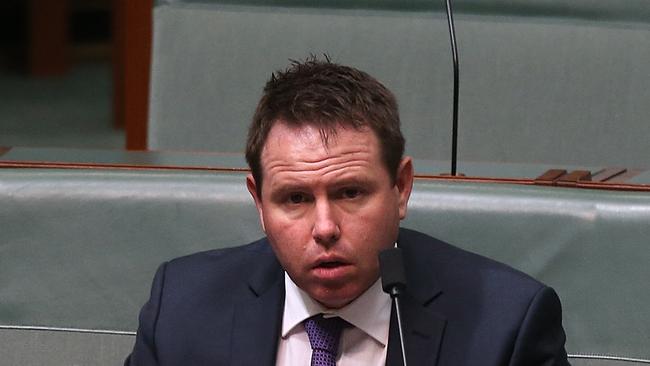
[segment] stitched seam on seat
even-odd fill
[[[569,358],[586,359],[594,359],[611,360],[629,362],[635,362],[646,363],[650,364],[650,359],[644,359],[627,357],[621,356],[601,354],[569,354],[568,356]]]
[[[98,334],[117,335],[122,335],[135,336],[137,332],[129,331],[108,330],[102,329],[93,329],[71,328],[60,327],[40,326],[30,326],[8,325],[0,325],[0,330],[4,329],[9,330],[41,331],[53,331],[57,332],[80,333]]]

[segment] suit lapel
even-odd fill
[[[253,274],[249,282],[250,294],[235,307],[231,340],[232,346],[230,365],[274,365],[276,357],[279,336],[281,328],[284,299],[284,278],[282,269],[274,256],[272,260],[265,266],[258,267]]]
[[[414,365],[436,365],[438,357],[439,348],[443,337],[446,320],[441,316],[433,312],[413,298],[406,294],[401,300],[402,313],[404,326],[406,354],[408,363]],[[402,356],[396,315],[394,305],[391,314],[391,321],[386,366],[402,365]]]
[[[269,247],[262,264],[255,269],[249,280],[249,293],[235,307],[233,314],[233,327],[231,336],[232,348],[230,365],[274,365],[277,353],[278,339],[281,329],[284,300],[284,272]],[[400,237],[399,243],[404,252],[406,272],[408,284],[401,301],[405,331],[405,345],[407,352],[407,361],[413,365],[436,365],[447,319],[433,311],[431,305],[442,292],[435,282],[435,271],[429,263],[422,263],[421,253]],[[391,366],[403,365],[395,309],[391,313],[391,320],[386,365]]]
[[[411,365],[436,365],[447,319],[442,315],[433,311],[431,304],[435,302],[438,296],[442,296],[442,290],[436,282],[435,270],[426,258],[422,259],[422,253],[400,233],[399,245],[403,250],[407,280],[406,293],[400,298],[401,303],[407,361]],[[403,365],[395,306],[391,312],[391,320],[386,364],[390,366]]]

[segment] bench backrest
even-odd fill
[[[247,0],[178,0],[158,2],[154,9],[154,29],[149,131],[150,149],[242,152],[246,129],[270,72],[286,66],[289,59],[303,59],[309,55],[328,53],[334,61],[355,66],[375,76],[394,91],[400,103],[402,121],[409,154],[421,159],[446,160],[450,157],[453,72],[444,1],[400,0],[371,1]],[[650,124],[646,119],[650,112],[650,74],[647,70],[650,60],[650,6],[646,0],[456,0],[456,26],[460,55],[459,162],[479,161],[618,166],[630,168],[648,168]]]
[[[120,357],[129,351],[139,309],[146,299],[154,271],[161,261],[196,251],[243,244],[261,236],[256,212],[244,184],[245,172],[167,171],[128,169],[0,169],[0,316],[2,353],[15,351],[14,345],[42,342],[43,348],[26,357],[42,357],[62,343],[78,361],[93,351]],[[650,295],[646,279],[650,277],[650,224],[650,194],[646,192],[623,192],[502,184],[459,182],[421,178],[416,180],[408,215],[403,226],[423,231],[456,245],[505,262],[534,276],[556,288],[563,302],[569,354],[578,355],[607,355],[650,360],[647,346],[650,335]],[[84,339],[83,344],[75,346],[75,339]],[[52,329],[73,329],[72,333]]]

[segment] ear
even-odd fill
[[[246,178],[246,182],[247,188],[253,199],[257,208],[262,229],[265,233],[264,217],[263,214],[263,209],[261,197],[258,196],[257,191],[257,184],[252,174],[248,174]],[[261,191],[261,186],[260,189]]]
[[[399,211],[400,219],[404,219],[406,217],[408,201],[412,190],[414,175],[412,158],[408,156],[405,156],[400,163],[396,177],[396,186],[399,196]]]

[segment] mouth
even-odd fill
[[[333,255],[323,255],[316,259],[313,265],[313,268],[334,268],[347,265],[351,263],[338,255]]]
[[[349,274],[353,267],[350,263],[340,258],[324,258],[317,261],[312,268],[312,273],[320,280],[329,282],[332,281],[343,281]]]
[[[316,265],[315,268],[325,268],[327,269],[332,268],[336,268],[341,266],[346,265],[346,263],[339,261],[327,261],[325,262],[321,262]]]

